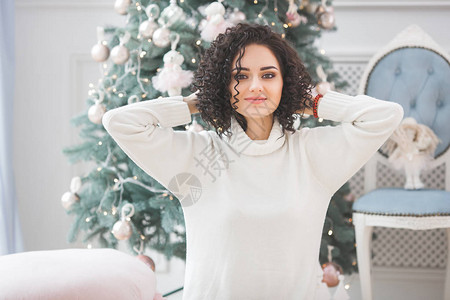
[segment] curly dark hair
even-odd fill
[[[282,126],[283,134],[287,131],[295,132],[293,125],[295,118],[294,114],[303,111],[305,107],[311,108],[311,78],[294,48],[278,34],[272,31],[269,26],[239,23],[234,27],[227,28],[225,33],[218,35],[205,52],[195,73],[193,86],[199,91],[197,97],[199,101],[197,107],[203,120],[214,128],[221,139],[222,135],[231,136],[231,116],[234,115],[239,124],[246,130],[247,123],[244,117],[235,110],[230,102],[232,95],[236,101],[233,105],[239,101],[236,97],[238,92],[233,96],[229,90],[229,85],[231,81],[232,68],[231,64],[236,56],[239,55],[236,62],[237,73],[234,77],[237,83],[234,87],[235,91],[239,83],[238,76],[240,72],[240,61],[247,45],[254,44],[266,46],[272,51],[279,63],[283,80],[283,86],[281,98],[278,108],[273,112]]]

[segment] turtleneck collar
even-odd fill
[[[232,134],[231,138],[227,138],[227,142],[239,153],[247,155],[255,156],[268,154],[273,152],[282,147],[284,143],[287,135],[283,135],[282,128],[278,121],[274,115],[274,120],[270,134],[267,140],[253,140],[249,138],[233,115],[231,121],[231,130]]]

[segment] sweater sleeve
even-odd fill
[[[328,188],[330,193],[334,193],[364,165],[389,137],[397,127],[403,118],[403,109],[399,104],[380,100],[364,95],[350,96],[330,91],[319,101],[318,114],[321,118],[342,123],[336,126],[326,126],[314,128],[306,131],[303,141],[306,153],[312,172],[324,187]]]
[[[199,168],[195,166],[194,157],[208,146],[208,135],[189,131],[174,131],[172,127],[186,124],[191,121],[191,115],[187,104],[181,96],[177,96],[139,102],[113,109],[105,113],[102,120],[104,127],[121,148],[140,168],[167,188],[170,181],[177,175],[181,173],[199,174]]]

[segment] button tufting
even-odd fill
[[[433,74],[434,73],[434,69],[431,67],[429,67],[428,70],[427,69],[429,75]]]
[[[395,70],[395,75],[397,76],[401,74],[401,68],[399,67],[398,66]]]
[[[439,99],[439,100],[436,101],[436,105],[439,109],[440,108],[443,106],[443,101]]]
[[[416,106],[416,99],[412,99],[410,103],[410,107],[413,108],[417,107]]]

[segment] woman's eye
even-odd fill
[[[269,79],[275,77],[275,74],[271,73],[266,73],[268,74],[264,74],[263,77],[264,78]]]
[[[246,75],[240,74],[238,75],[236,75],[235,78],[239,80],[247,78],[246,77]]]

